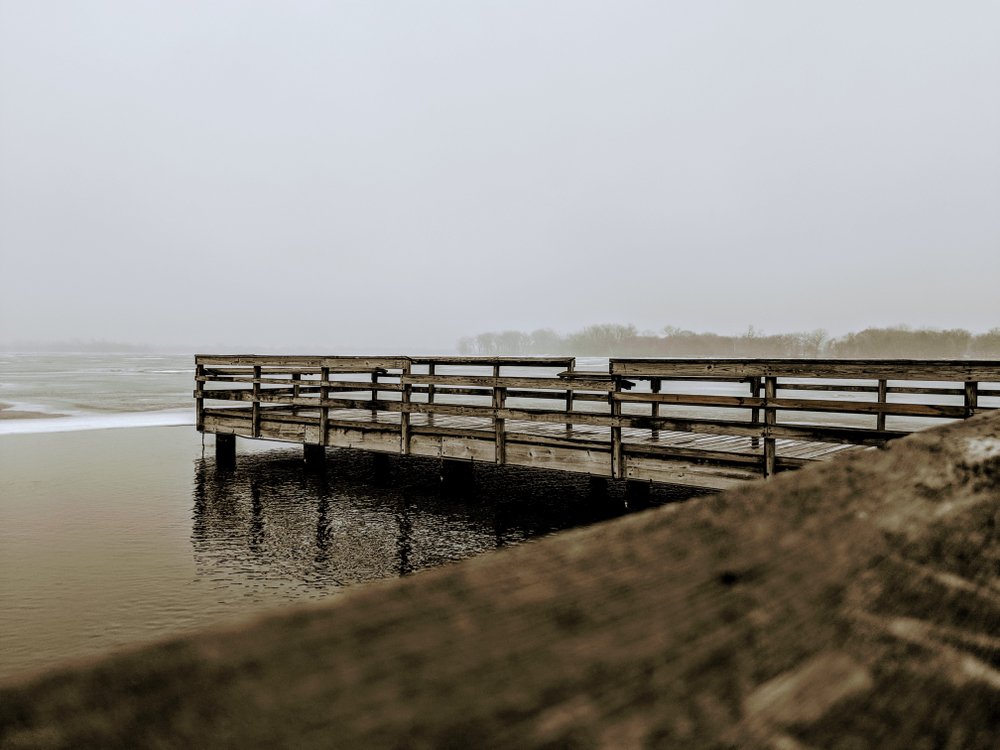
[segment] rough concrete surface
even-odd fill
[[[9,748],[771,748],[782,750],[801,748],[996,748],[1000,737],[1000,413],[913,435],[890,445],[684,504],[655,509],[359,591],[328,607],[274,616],[239,629],[198,634],[0,689],[0,747]]]

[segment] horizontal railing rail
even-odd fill
[[[963,419],[1000,405],[980,403],[982,399],[1000,399],[1000,361],[660,359],[611,359],[606,371],[578,370],[572,357],[373,357],[197,355],[195,400],[199,429],[206,430],[206,420],[235,420],[248,437],[262,437],[262,422],[279,426],[267,433],[282,434],[280,424],[307,425],[319,445],[327,445],[329,429],[363,429],[380,433],[399,432],[399,452],[408,454],[413,435],[447,436],[492,442],[494,461],[505,464],[508,444],[574,448],[606,456],[613,477],[625,477],[627,459],[639,462],[659,457],[736,467],[767,476],[815,459],[777,455],[776,440],[835,445],[876,446],[920,428],[914,420]],[[662,432],[751,439],[726,450],[658,444]],[[206,406],[204,402],[229,402],[227,407]],[[550,428],[558,424],[565,428],[558,435]],[[413,425],[411,415],[424,415]]]

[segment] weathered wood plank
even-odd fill
[[[512,356],[490,357],[437,356],[433,357],[410,357],[411,362],[415,364],[436,364],[454,366],[513,366],[530,367],[534,366],[547,368],[570,366],[576,359],[571,357],[524,357]]]
[[[483,440],[453,437],[445,435],[433,435],[421,434],[415,431],[411,435],[411,455],[486,462],[494,463],[495,442],[491,433],[487,433],[487,439]]]
[[[764,398],[683,394],[622,393],[614,395],[617,401],[648,403],[653,402],[695,406],[707,406],[725,408],[773,408],[781,410],[838,413],[873,414],[882,413],[896,415],[954,418],[963,418],[966,414],[966,408],[962,406],[927,404],[909,404],[849,401],[845,400]]]
[[[611,476],[611,466],[608,451],[596,451],[518,443],[512,443],[507,446],[506,464],[538,468],[555,469],[598,476]]]
[[[259,438],[267,440],[282,441],[313,445],[319,444],[320,438],[318,425],[291,422],[285,421],[265,420],[261,424]]]
[[[719,467],[694,463],[682,460],[661,459],[643,456],[626,456],[625,477],[632,480],[657,482],[715,489],[726,489],[760,477],[759,471],[732,467]]]
[[[248,414],[246,418],[235,415],[219,415],[206,410],[204,418],[204,431],[211,434],[229,434],[245,436],[250,436],[252,432],[252,423]]]
[[[426,386],[412,385],[413,394],[429,393],[429,389],[433,387],[435,395],[444,396],[467,396],[491,398],[492,389],[487,387],[477,388],[451,388],[439,386]],[[507,394],[509,399],[515,398],[541,400],[562,401],[565,397],[564,393],[553,391],[532,391],[516,389],[508,389]],[[587,401],[607,403],[607,398],[604,394],[575,391],[573,395],[573,401]]]
[[[534,378],[517,377],[446,375],[409,375],[401,377],[401,382],[412,384],[424,384],[462,386],[547,389],[563,391],[568,390],[585,390],[601,392],[610,392],[613,388],[613,383],[597,380],[574,380],[542,377]]]
[[[492,444],[495,440],[495,436],[492,430],[480,430],[431,426],[419,426],[411,425],[411,435],[435,436],[439,437],[443,436],[463,438],[475,440],[486,440]]]
[[[297,369],[312,367],[318,368],[327,367],[332,372],[368,372],[374,368],[391,369],[402,369],[404,362],[409,362],[409,357],[321,356],[251,355],[208,355],[200,354],[195,356],[195,363],[211,366],[232,366],[236,365],[253,366],[278,366]]]
[[[395,428],[392,432],[374,431],[356,426],[352,427],[332,427],[328,430],[327,444],[331,446],[358,449],[397,454],[401,453],[401,436],[399,430]]]
[[[609,442],[576,437],[559,437],[530,433],[508,432],[506,434],[506,441],[508,445],[515,442],[534,445],[562,447],[600,451],[610,454],[610,446]]]
[[[625,376],[663,377],[696,376],[708,380],[730,377],[804,377],[858,379],[917,380],[958,382],[975,381],[1000,382],[1000,360],[934,360],[782,359],[747,359],[725,358],[683,359],[637,359],[611,358],[610,373]]]
[[[761,472],[761,453],[745,453],[711,450],[695,447],[682,447],[666,445],[644,444],[638,444],[625,442],[624,453],[626,457],[633,456],[644,456],[676,458],[694,462],[703,461],[746,468],[749,471]]]
[[[335,390],[348,391],[371,391],[373,387],[372,383],[360,381],[320,380],[308,380],[302,379],[297,381],[292,378],[255,378],[251,376],[243,377],[216,377],[204,376],[194,378],[198,382],[213,382],[236,383],[289,386],[302,388],[302,392],[316,392],[316,388],[325,387]],[[385,383],[379,382],[375,384],[376,390],[395,391],[403,391],[403,386],[398,383]],[[373,373],[372,377],[377,377],[377,373]]]

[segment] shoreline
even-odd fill
[[[14,409],[14,404],[6,402],[0,402],[0,420],[27,419],[62,418],[70,416],[62,413],[51,413]]]
[[[70,432],[141,427],[193,426],[195,422],[194,409],[178,408],[150,411],[94,413],[81,414],[43,413],[7,408],[0,412],[0,436],[23,434]]]

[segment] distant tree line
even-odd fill
[[[1000,358],[1000,326],[982,334],[973,334],[963,329],[942,330],[912,329],[907,326],[867,329],[832,339],[824,328],[806,332],[767,335],[751,326],[743,334],[732,336],[695,332],[667,326],[660,332],[639,332],[634,325],[598,324],[563,336],[549,327],[528,333],[517,331],[490,332],[458,339],[459,354],[471,356],[565,355],[577,356],[696,357],[756,357],[905,358]]]

